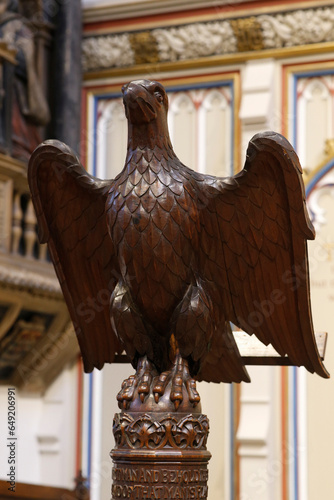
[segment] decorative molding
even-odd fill
[[[30,271],[26,269],[20,269],[15,267],[0,265],[0,283],[1,287],[7,287],[22,291],[29,292],[34,295],[40,295],[38,296],[57,298],[63,300],[63,296],[61,290],[58,280],[56,276],[52,277],[46,276],[41,273]]]
[[[138,64],[171,62],[232,54],[238,55],[245,52],[262,51],[295,47],[301,45],[312,45],[334,41],[334,6],[291,11],[287,13],[265,14],[234,19],[227,19],[208,22],[190,23],[175,27],[163,27],[142,31],[135,31],[111,35],[87,35],[83,41],[83,68],[85,72],[116,68],[124,68]]]
[[[277,48],[316,43],[326,42],[334,40],[334,7],[329,7],[325,8],[320,8],[303,10],[299,10],[285,14],[278,14],[274,16],[266,15],[260,15],[257,19],[261,26],[264,43],[264,48]]]
[[[103,68],[129,66],[135,64],[135,56],[131,46],[129,34],[121,34],[119,35],[109,35],[101,37],[90,37],[83,40],[83,57],[82,62],[84,70],[87,71],[94,70],[98,68]]]
[[[134,54],[135,60],[135,64],[155,63],[159,62],[159,56],[158,45],[156,40],[152,32],[148,31],[139,32],[131,33],[129,35],[130,44]]]
[[[237,51],[241,52],[259,50],[263,50],[265,47],[262,33],[261,28],[261,24],[257,17],[247,17],[249,18],[234,19],[230,21],[233,30],[237,40]]]
[[[202,57],[224,53],[233,53],[237,51],[237,39],[230,23],[226,21],[218,22],[189,24],[181,27],[163,28],[152,30],[152,36],[157,42],[159,58],[159,62],[165,62]]]
[[[239,17],[249,15],[250,8],[249,4],[255,0],[216,0],[209,5],[207,0],[165,0],[161,3],[154,0],[122,0],[110,2],[110,0],[83,0],[83,19],[85,24],[112,20],[136,18],[147,16],[156,16],[171,13],[173,18],[171,22],[175,21],[175,14],[181,11],[183,15],[188,11],[187,19],[194,17],[193,10],[206,9],[210,9],[221,18],[224,17],[230,17],[230,10],[238,11]],[[325,6],[331,3],[327,0],[291,0],[290,2],[286,2],[284,6],[285,11],[305,8]],[[255,12],[277,12],[283,10],[280,4],[257,8]],[[209,15],[205,14],[201,14],[201,19],[205,19]]]
[[[142,414],[134,416],[128,413],[121,413],[115,415],[113,423],[113,431],[117,449],[142,449],[157,450],[169,448],[186,450],[205,450],[209,431],[209,422],[206,415],[182,414],[179,413],[175,414],[168,413],[158,414]]]
[[[209,3],[205,0],[164,0],[162,3],[155,0],[120,1],[107,5],[107,1],[93,2],[90,0],[83,0],[83,14],[84,22],[93,22],[104,21],[107,19],[121,19],[136,16],[141,16],[158,14],[162,14],[170,12],[187,11],[193,11],[194,9],[207,8]],[[221,7],[234,5],[247,4],[254,0],[220,0],[216,8],[218,11]]]

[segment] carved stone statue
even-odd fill
[[[36,71],[34,34],[27,18],[22,16],[21,12],[28,14],[36,2],[26,2],[26,5],[22,5],[15,1],[3,1],[0,5],[0,38],[7,42],[10,47],[17,50],[13,94],[13,109],[12,130],[13,156],[23,159],[28,159],[33,151],[41,141],[40,128],[48,123],[50,119],[50,114],[48,105]]]
[[[186,405],[195,406],[199,400],[194,379],[215,382],[237,382],[250,380],[231,332],[230,321],[266,344],[271,343],[282,356],[287,353],[292,362],[324,377],[329,377],[317,351],[311,317],[306,239],[314,239],[314,230],[307,214],[301,168],[296,153],[285,138],[273,132],[258,134],[249,143],[244,169],[233,177],[224,179],[197,173],[182,164],[173,151],[167,128],[168,99],[163,86],[156,81],[138,80],[123,86],[125,111],[128,121],[128,149],[124,168],[114,180],[101,181],[88,174],[70,149],[58,141],[46,141],[33,153],[29,167],[29,181],[39,224],[41,242],[47,242],[77,334],[86,372],[113,361],[116,352],[125,350],[137,372],[124,382],[118,398],[122,408],[154,408],[160,400],[181,410]]]

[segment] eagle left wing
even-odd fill
[[[109,304],[110,296],[117,282],[117,261],[111,239],[108,232],[105,210],[107,195],[113,181],[102,181],[93,177],[87,173],[71,149],[59,141],[49,140],[38,146],[31,157],[28,170],[28,180],[38,221],[40,242],[48,242],[49,250],[75,329],[80,347],[86,372],[92,371],[94,367],[101,369],[104,363],[113,361],[115,353],[122,351],[111,325],[109,314]]]
[[[303,366],[325,378],[330,377],[318,353],[314,335],[310,304],[307,246],[307,239],[314,239],[315,233],[307,213],[301,167],[297,155],[288,141],[282,136],[273,132],[267,132],[253,137],[249,144],[245,166],[240,173],[231,178],[223,179],[206,176],[200,190],[205,200],[202,210],[203,218],[202,247],[206,262],[202,266],[206,275],[215,280],[221,288],[226,318],[250,334],[254,334],[267,346],[270,342],[280,355],[288,355],[294,365]],[[219,353],[215,352],[215,360]]]

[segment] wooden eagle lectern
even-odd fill
[[[47,242],[78,338],[86,372],[101,368],[124,350],[137,372],[124,381],[117,397],[122,412],[114,417],[115,439],[112,498],[207,499],[207,463],[210,455],[206,448],[208,421],[201,411],[195,380],[214,382],[233,382],[250,381],[231,329],[230,321],[268,346],[270,342],[280,356],[287,356],[293,365],[303,366],[325,378],[329,376],[318,353],[311,317],[306,239],[313,239],[315,234],[306,210],[302,171],[296,153],[285,138],[273,132],[258,134],[249,143],[244,169],[232,178],[219,178],[194,172],[181,163],[173,151],[167,128],[168,99],[163,86],[156,81],[138,80],[123,86],[125,111],[128,121],[128,146],[124,169],[114,180],[99,180],[88,174],[70,148],[57,141],[46,141],[36,149],[30,160],[28,177],[40,229],[40,241]],[[93,318],[90,306],[93,300],[98,304]]]

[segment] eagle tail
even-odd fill
[[[234,382],[239,383],[243,381],[250,382],[250,378],[244,365],[232,332],[230,323],[226,321],[223,328],[213,334],[212,343],[208,352],[203,358],[200,369],[195,378],[199,381],[203,381],[219,383],[221,382],[228,383]]]

